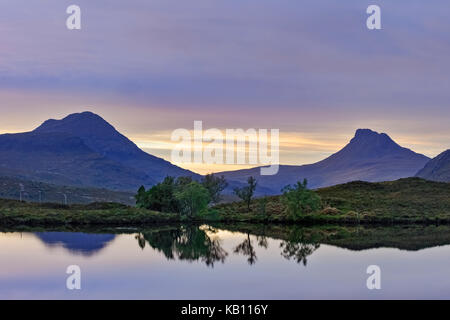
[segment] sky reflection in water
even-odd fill
[[[322,299],[437,298],[450,298],[450,247],[447,241],[447,227],[418,227],[394,229],[348,229],[333,228],[324,230],[307,228],[261,228],[250,231],[245,228],[216,229],[206,226],[162,226],[143,230],[115,231],[118,233],[48,232],[28,233],[12,232],[0,233],[0,298],[47,299],[93,299],[97,298],[132,299],[292,299],[318,298]],[[82,271],[82,289],[78,291],[66,290],[66,267],[74,264],[80,266]],[[368,290],[366,286],[366,267],[373,264],[380,265],[382,273],[382,290]]]

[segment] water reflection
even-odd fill
[[[278,240],[281,256],[302,265],[307,266],[309,256],[319,249],[321,244],[328,244],[352,250],[360,250],[383,247],[391,247],[406,250],[417,250],[450,243],[450,226],[393,226],[389,227],[335,226],[323,226],[315,227],[291,226],[242,225],[220,225],[216,228],[209,226],[197,226],[193,225],[177,227],[168,227],[164,229],[150,229],[139,233],[136,237],[139,246],[143,249],[146,243],[163,254],[169,260],[177,259],[191,261],[203,261],[207,266],[214,267],[215,262],[224,263],[229,253],[245,256],[249,265],[254,265],[258,260],[256,248],[268,249],[270,240]],[[217,234],[219,229],[240,232],[242,241],[227,252],[221,245],[221,239]]]
[[[312,253],[321,246],[318,244],[313,244],[297,243],[290,241],[284,241],[279,245],[282,249],[282,256],[289,260],[293,257],[297,263],[302,263],[305,267],[307,264],[307,257],[312,254]]]
[[[79,254],[85,256],[91,256],[99,252],[103,249],[115,238],[115,234],[91,234],[79,232],[38,232],[34,235],[41,240],[45,245],[51,248],[61,247],[74,254]]]
[[[174,229],[152,230],[138,233],[135,237],[140,248],[143,249],[148,245],[159,252],[163,253],[168,260],[173,260],[200,261],[213,268],[216,262],[224,263],[229,254],[221,245],[221,239],[217,237],[217,229],[206,226],[200,226],[188,225]],[[281,255],[288,260],[293,260],[306,266],[307,262],[307,257],[319,248],[320,244],[308,242],[303,233],[298,230],[291,234],[289,240],[280,242]],[[248,231],[243,237],[243,241],[233,248],[232,252],[237,255],[242,255],[246,257],[249,265],[254,265],[258,259],[255,248],[258,247],[265,249],[269,246],[267,237],[263,235],[252,236]]]
[[[241,254],[248,257],[247,262],[248,260],[249,265],[253,265],[256,262],[257,258],[252,242],[250,238],[250,234],[248,232],[246,236],[246,237],[242,243],[237,246],[234,250],[234,253]]]
[[[143,250],[152,250],[163,254],[166,259],[193,262],[200,262],[212,268],[218,263],[225,263],[229,255],[244,256],[251,267],[257,263],[259,250],[267,250],[271,242],[276,246],[271,251],[278,249],[281,256],[306,267],[308,263],[308,259],[323,243],[352,250],[360,250],[383,247],[390,247],[406,250],[416,250],[450,243],[450,226],[395,226],[391,227],[331,226],[309,227],[300,226],[262,225],[219,225],[215,226],[183,225],[154,226],[136,230],[110,229],[106,230],[89,230],[89,233],[79,232],[37,232],[33,234],[49,248],[62,248],[73,254],[89,257],[98,254],[113,242],[117,234],[127,234],[134,237],[138,246]],[[226,249],[222,246],[223,240],[221,234],[224,230],[238,234],[239,241]]]
[[[150,229],[139,233],[135,236],[140,247],[144,249],[147,242],[151,248],[163,253],[168,260],[174,260],[174,259],[190,261],[202,261],[208,266],[213,267],[216,262],[224,262],[228,254],[221,246],[220,239],[210,236],[218,231],[212,228],[188,225],[172,229],[155,230]]]
[[[318,238],[310,233],[308,228],[292,228],[288,234],[288,239],[280,243],[281,253],[282,256],[289,260],[294,259],[298,263],[302,263],[305,267],[307,264],[307,257],[314,253],[320,246]]]
[[[263,234],[253,235],[248,231],[242,234],[242,241],[233,247],[230,253],[221,246],[222,240],[218,234],[219,229],[209,226],[187,225],[179,226],[158,226],[140,230],[134,236],[139,247],[144,250],[148,247],[163,254],[167,260],[194,261],[199,261],[212,268],[217,263],[224,263],[229,253],[245,256],[249,265],[254,265],[258,260],[256,248],[269,249],[269,240],[265,234],[266,228],[261,229]],[[93,256],[108,246],[116,238],[115,234],[72,232],[35,232],[35,236],[39,239],[49,248],[63,248],[73,254],[79,254],[85,256]],[[320,247],[320,243],[312,243],[310,238],[304,233],[310,229],[300,228],[294,228],[288,233],[288,239],[280,241],[281,256],[289,260],[293,260],[306,266],[307,262],[307,257]]]
[[[158,225],[137,229],[92,228],[40,230],[27,228],[19,229],[0,229],[0,298],[72,298],[182,299],[254,299],[371,298],[450,298],[450,226],[397,226],[387,227],[351,226],[325,226],[307,227],[295,225],[214,224],[210,226],[186,225]],[[83,291],[73,292],[65,288],[67,265],[80,265],[83,271]],[[383,289],[376,292],[366,289],[366,266],[376,263],[382,269]]]

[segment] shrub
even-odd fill
[[[171,177],[166,177],[162,182],[157,184],[147,191],[147,196],[145,200],[144,206],[145,208],[162,212],[179,212],[179,207],[174,195],[176,186],[175,182],[175,178]]]
[[[262,215],[263,216],[267,216],[267,207],[268,199],[266,196],[259,199],[258,204],[258,214]]]
[[[210,200],[210,196],[208,190],[197,182],[192,182],[180,188],[178,188],[175,193],[175,197],[178,202],[181,214],[184,214],[190,217],[194,216],[200,212],[206,209]]]
[[[307,189],[307,181],[305,178],[302,182],[297,182],[297,184],[293,186],[289,185],[282,189],[283,194],[282,199],[286,206],[289,213],[292,217],[298,217],[310,212],[320,209],[321,203],[321,199],[314,191]]]

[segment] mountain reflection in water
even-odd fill
[[[37,237],[49,247],[62,247],[75,254],[80,254],[86,256],[90,256],[95,254],[103,249],[115,238],[115,234],[91,234],[79,232],[38,232],[34,234]]]
[[[383,247],[391,247],[406,250],[416,250],[450,243],[450,226],[399,226],[391,227],[335,226],[306,227],[302,226],[260,225],[252,225],[239,224],[214,226],[201,225],[181,225],[153,226],[138,230],[116,229],[107,231],[131,235],[135,238],[138,246],[143,250],[150,248],[163,254],[166,259],[191,262],[198,261],[211,268],[218,263],[225,263],[229,255],[238,255],[246,257],[249,266],[257,263],[258,257],[256,248],[268,249],[270,240],[278,240],[277,244],[281,256],[307,267],[308,258],[323,244],[327,244],[352,250],[360,250]],[[79,254],[90,257],[97,254],[104,249],[116,238],[116,234],[100,230],[91,231],[87,232],[35,232],[35,236],[51,248],[60,247],[65,249],[74,254]],[[224,231],[240,234],[241,241],[228,250],[223,248],[221,235]]]

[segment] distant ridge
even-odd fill
[[[425,179],[442,182],[450,182],[450,149],[443,152],[436,157],[430,160],[417,174],[417,176]]]
[[[273,176],[260,176],[258,168],[226,172],[221,172],[227,179],[243,182],[250,176],[256,176],[260,187],[270,188],[273,194],[278,194],[283,187],[305,178],[309,180],[309,187],[316,188],[330,186],[357,180],[375,182],[395,180],[412,176],[429,161],[428,157],[400,146],[384,133],[378,133],[369,129],[358,129],[352,139],[343,149],[323,160],[313,164],[298,166],[281,165],[278,174]]]

